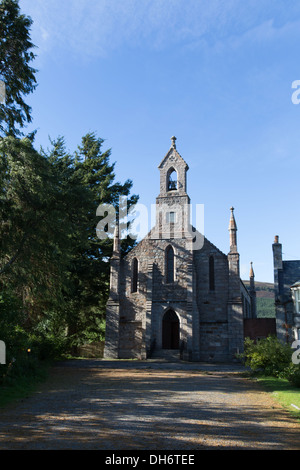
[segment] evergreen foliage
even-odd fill
[[[21,130],[31,119],[31,109],[24,101],[24,97],[33,91],[37,84],[35,76],[36,70],[29,65],[34,60],[33,45],[30,38],[31,18],[21,14],[18,0],[0,0],[0,79],[5,85],[5,102],[0,103],[0,326],[1,338],[6,344],[9,369],[16,370],[24,358],[28,366],[28,357],[25,353],[29,348],[37,359],[55,357],[87,341],[104,340],[105,308],[109,287],[109,259],[112,253],[112,239],[98,240],[96,233],[96,227],[99,220],[96,215],[97,207],[103,203],[113,204],[117,210],[120,195],[128,197],[129,206],[137,201],[137,196],[129,196],[133,183],[129,180],[123,184],[115,182],[114,163],[110,162],[111,150],[101,151],[104,141],[93,133],[89,133],[82,138],[80,145],[73,155],[67,152],[63,136],[50,141],[50,149],[37,151],[34,147],[34,133],[24,138]],[[125,254],[134,243],[130,239],[122,241],[122,250]],[[0,366],[0,376],[4,374],[5,367]]]
[[[0,379],[7,381],[15,375],[35,370],[36,361],[58,357],[71,351],[76,351],[76,347],[86,342],[104,340],[105,308],[109,290],[109,260],[112,253],[113,238],[101,240],[97,237],[96,229],[99,218],[96,214],[98,206],[104,203],[113,205],[118,214],[119,196],[127,196],[128,208],[137,202],[138,197],[130,194],[132,183],[129,179],[123,184],[115,181],[114,164],[110,162],[111,150],[101,150],[105,141],[92,132],[83,136],[76,152],[72,154],[66,150],[64,138],[60,136],[50,142],[49,148],[37,151],[34,146],[35,132],[25,138],[20,130],[31,120],[31,110],[23,98],[36,88],[35,70],[29,65],[36,55],[31,51],[34,47],[30,38],[31,18],[21,14],[18,0],[0,0],[0,79],[5,85],[5,102],[0,103],[0,338],[6,345],[6,365],[0,365]],[[130,238],[121,241],[121,250],[124,255],[130,250],[134,243]]]
[[[0,193],[0,235],[1,239],[0,262],[0,287],[3,293],[8,292],[22,305],[22,320],[19,325],[26,330],[36,345],[43,341],[52,352],[55,342],[69,349],[85,342],[103,339],[105,310],[109,287],[109,259],[112,253],[112,239],[99,240],[96,233],[97,221],[96,212],[98,205],[104,202],[117,205],[120,194],[128,196],[129,206],[137,201],[137,196],[129,196],[132,183],[128,180],[125,184],[115,183],[114,164],[110,164],[110,151],[101,152],[103,140],[90,133],[84,136],[76,154],[71,156],[66,150],[62,136],[50,142],[50,150],[37,152],[28,138],[20,139],[10,136],[2,139],[0,143],[0,164],[1,168]],[[124,240],[122,249],[125,254],[132,244],[132,240]],[[5,305],[0,306],[0,315],[6,315]]]
[[[32,22],[31,18],[21,14],[18,0],[0,0],[0,79],[5,83],[5,103],[0,103],[0,134],[5,135],[21,135],[20,128],[23,128],[25,124],[31,122],[31,109],[29,105],[25,103],[24,97],[33,91],[37,85],[35,76],[36,70],[29,65],[34,60],[35,56],[32,50],[35,46],[31,43],[30,32]]]

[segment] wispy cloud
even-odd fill
[[[290,14],[287,16],[284,0],[277,0],[275,8],[273,0],[264,0],[248,2],[237,0],[80,0],[20,0],[20,5],[25,14],[30,15],[34,21],[34,25],[32,33],[33,40],[39,47],[39,54],[67,49],[78,56],[85,57],[105,56],[112,51],[124,45],[138,47],[163,48],[175,45],[179,42],[196,43],[204,39],[209,42],[219,41],[231,35],[236,36],[243,35],[250,30],[277,17],[287,22],[300,15],[299,4],[291,2]]]

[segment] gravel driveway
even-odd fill
[[[275,402],[270,395],[263,391],[258,384],[240,375],[241,366],[218,366],[189,363],[170,363],[127,361],[75,360],[56,364],[49,378],[34,395],[0,411],[0,449],[92,449],[115,450],[158,450],[245,449],[300,449],[300,423],[294,419]]]

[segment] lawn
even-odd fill
[[[262,384],[265,389],[283,406],[294,416],[300,420],[300,388],[295,387],[286,380],[272,377],[257,377],[258,382]]]

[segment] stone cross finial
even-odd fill
[[[177,140],[175,136],[172,136],[171,138],[172,144],[172,146],[175,150],[176,148],[176,140]]]

